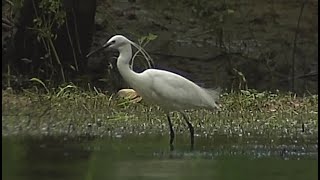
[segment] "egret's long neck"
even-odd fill
[[[118,49],[119,51],[119,56],[117,60],[117,67],[120,73],[126,82],[133,88],[135,88],[135,82],[140,78],[137,78],[138,74],[139,73],[136,73],[132,70],[130,68],[129,63],[132,57],[132,53],[131,44],[126,44]]]

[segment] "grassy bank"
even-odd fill
[[[163,112],[158,107],[146,105],[143,101],[139,103],[131,103],[127,100],[121,99],[115,95],[96,90],[90,91],[85,91],[71,85],[44,93],[39,92],[35,89],[15,93],[10,90],[2,90],[2,135],[61,135],[76,136],[81,135],[104,136],[108,135],[115,136],[120,136],[124,134],[140,134],[155,133],[168,134],[168,127],[167,120]],[[257,92],[253,90],[230,93],[225,93],[221,95],[221,100],[222,110],[213,112],[202,110],[189,111],[197,135],[204,136],[210,136],[217,135],[243,137],[255,137],[259,136],[268,137],[298,137],[316,139],[318,132],[317,128],[318,124],[318,95],[311,95],[303,97],[298,97],[294,94],[284,93]],[[188,130],[180,114],[174,113],[173,121],[175,129],[177,133],[187,133]]]

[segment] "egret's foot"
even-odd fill
[[[189,129],[190,135],[190,148],[192,152],[194,148],[194,128],[190,122],[189,121],[186,115],[184,114],[186,113],[181,112],[181,114],[182,114],[184,118],[186,123],[187,123]]]
[[[191,144],[190,147],[190,151],[193,151],[194,149],[194,144]]]
[[[167,114],[168,124],[169,122],[170,136],[170,142],[169,140],[170,144],[170,151],[173,151],[174,149],[173,143],[175,134],[174,133],[174,132],[171,120],[169,114]]]
[[[170,144],[170,151],[174,151],[174,147],[173,144]]]
[[[191,150],[195,149],[194,148],[194,129],[192,125],[191,124],[187,124],[189,125],[190,136],[191,146]]]

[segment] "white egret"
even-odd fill
[[[124,80],[147,102],[160,106],[165,111],[169,125],[170,131],[170,150],[173,150],[174,133],[170,116],[170,112],[177,111],[181,113],[189,128],[190,133],[191,149],[194,147],[194,129],[192,125],[189,121],[184,111],[190,109],[199,109],[203,108],[212,110],[215,109],[220,109],[216,103],[219,97],[219,90],[207,89],[201,87],[189,80],[177,74],[168,71],[156,69],[148,69],[140,73],[136,73],[131,69],[129,64],[132,57],[132,52],[131,45],[135,46],[143,54],[146,59],[150,58],[147,52],[140,46],[121,35],[116,35],[111,38],[100,48],[88,54],[87,57],[91,56],[92,54],[105,48],[115,49],[119,51],[119,56],[117,60],[117,67]]]

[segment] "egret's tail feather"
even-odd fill
[[[210,93],[210,95],[214,100],[215,102],[219,103],[220,97],[220,96],[222,89],[219,87],[215,89],[204,89],[206,90],[209,95]]]
[[[215,108],[219,110],[221,109],[219,105],[219,103],[220,95],[222,90],[221,88],[218,88],[214,89],[204,89],[207,93],[212,99],[211,100],[210,99],[208,103],[210,104],[210,108],[208,106],[208,109],[210,109]]]

